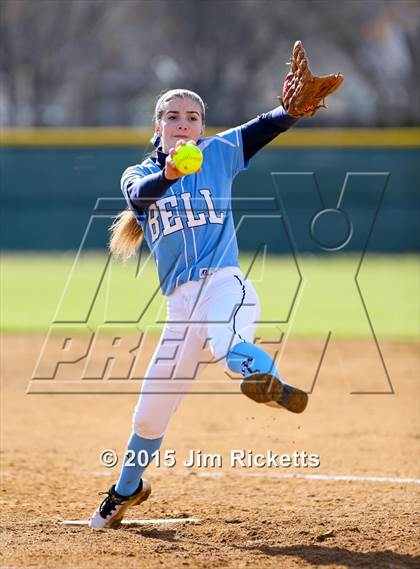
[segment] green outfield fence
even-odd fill
[[[244,250],[250,251],[267,244],[269,253],[289,253],[295,249],[316,253],[328,251],[324,245],[340,243],[348,251],[361,251],[367,243],[369,251],[393,253],[415,251],[418,247],[420,170],[420,131],[416,128],[399,129],[295,129],[281,136],[253,159],[247,173],[242,173],[236,178],[233,191],[236,221],[242,220],[238,230],[239,245]],[[0,153],[3,221],[2,248],[6,250],[77,250],[85,235],[84,248],[100,249],[106,246],[106,231],[112,215],[124,207],[119,187],[120,174],[129,165],[140,162],[151,148],[148,140],[152,133],[146,129],[2,129]],[[337,200],[346,179],[347,185],[340,207],[345,216],[334,217]],[[347,240],[336,237],[347,230],[346,223],[352,226]],[[313,232],[314,223],[318,223],[316,239]],[[320,222],[319,212],[327,212]],[[211,129],[209,135],[224,129]]]

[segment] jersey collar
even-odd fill
[[[157,149],[155,154],[153,156],[149,157],[162,169],[165,167],[165,163],[167,155],[166,153],[159,149]]]

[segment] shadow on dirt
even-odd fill
[[[133,531],[134,526],[135,525],[131,526],[127,524],[126,528],[131,530],[130,534],[131,533],[144,537],[154,539],[158,539],[164,541],[176,541],[176,531],[172,530],[150,529],[145,529],[137,530]]]
[[[274,547],[266,546],[252,547],[267,555],[276,556],[288,556],[299,557],[307,562],[318,566],[326,565],[339,564],[351,569],[359,567],[367,568],[371,569],[376,568],[392,567],[396,569],[415,568],[420,568],[420,556],[415,556],[400,554],[389,550],[374,552],[359,552],[337,547],[329,547],[317,545],[299,545],[295,546]]]

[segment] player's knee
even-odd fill
[[[252,341],[254,329],[254,325],[250,324],[249,326],[244,326],[238,331],[224,326],[219,329],[214,324],[209,330],[211,336],[209,339],[210,349],[213,355],[220,363],[225,365],[229,369],[231,369],[229,355],[232,351],[232,347],[245,346],[249,346],[252,352],[253,346]],[[244,353],[244,357],[248,357],[248,352]]]
[[[232,371],[237,373],[241,373],[242,365],[243,361],[249,357],[249,349],[246,348],[253,345],[246,342],[242,342],[238,343],[233,347],[229,349],[229,343],[222,338],[211,339],[210,345],[212,353],[219,363],[225,367],[226,371]]]
[[[223,364],[222,359],[225,359],[227,352],[229,348],[229,342],[223,338],[219,337],[220,338],[214,337],[216,338],[210,338],[209,344],[210,346],[210,350],[214,358],[215,358]]]
[[[167,424],[152,417],[151,416],[139,414],[135,412],[132,419],[132,426],[133,430],[138,436],[149,439],[153,439],[158,438],[164,435]]]

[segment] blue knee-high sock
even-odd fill
[[[127,451],[133,451],[124,455],[124,463],[117,483],[115,489],[118,494],[122,496],[129,496],[135,492],[139,486],[140,480],[145,470],[153,459],[152,455],[160,448],[163,438],[161,437],[154,439],[146,439],[133,432],[128,442]]]
[[[273,359],[263,350],[257,346],[248,342],[242,342],[235,345],[228,353],[226,358],[227,364],[230,370],[237,373],[241,373],[245,377],[253,373],[269,373],[280,379],[280,375],[275,366]]]

